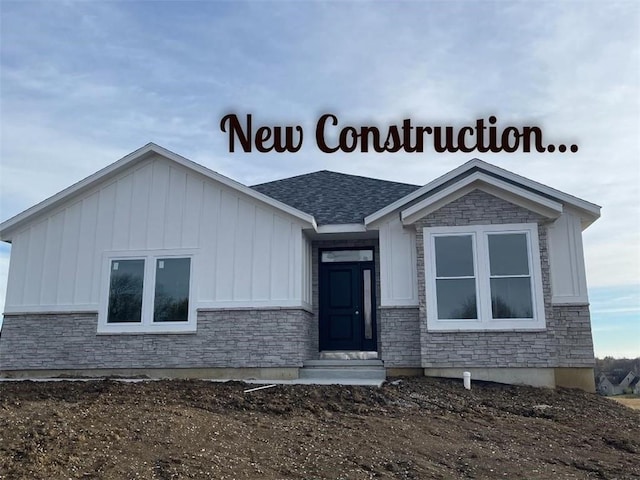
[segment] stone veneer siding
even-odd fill
[[[0,341],[0,371],[20,370],[59,369],[215,368],[222,367],[232,368],[299,367],[316,347],[312,343],[313,317],[310,312],[300,309],[227,309],[198,311],[197,333],[177,334],[97,334],[97,313],[22,314],[5,316]]]
[[[479,190],[475,190],[417,221],[415,225],[417,233],[417,259],[421,352],[422,367],[429,368],[464,367],[593,367],[594,359],[589,310],[587,305],[566,306],[552,306],[551,301],[550,274],[547,235],[548,227],[551,222],[540,215]],[[509,223],[538,223],[540,255],[546,322],[546,329],[542,331],[467,332],[431,332],[427,331],[423,227],[458,226]]]
[[[381,307],[380,312],[380,323],[381,335],[380,356],[384,361],[385,367],[398,368],[421,368],[420,324],[418,307]]]

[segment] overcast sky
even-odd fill
[[[310,2],[75,1],[0,1],[1,31],[0,110],[0,222],[5,220],[151,141],[248,185],[322,169],[423,185],[475,156],[506,169],[602,206],[602,217],[584,232],[596,355],[640,356],[640,2]],[[578,153],[439,154],[428,148],[424,153],[367,154],[323,153],[315,147],[314,124],[325,111],[335,113],[343,125],[387,125],[409,118],[423,125],[473,125],[478,118],[496,115],[500,125],[539,125],[546,141],[580,145]],[[305,133],[303,148],[296,154],[230,153],[219,123],[224,113],[253,114],[254,125],[302,125]],[[3,243],[0,249],[0,308],[3,304],[10,247]]]

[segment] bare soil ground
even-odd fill
[[[617,403],[582,391],[540,389],[475,382],[471,391],[464,391],[460,381],[417,378],[377,387],[281,386],[244,394],[247,385],[237,382],[169,381],[130,383],[111,381],[73,382],[0,382],[0,479],[176,479],[180,478],[253,479],[503,479],[621,479],[640,478],[640,413]]]

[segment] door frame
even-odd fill
[[[358,266],[359,273],[360,297],[358,300],[361,312],[363,311],[364,299],[363,276],[362,272],[369,268],[371,272],[371,305],[372,339],[364,339],[364,314],[360,315],[360,329],[361,333],[360,346],[356,351],[378,351],[377,300],[377,280],[375,262],[376,264],[376,250],[374,245],[362,245],[364,246],[340,247],[326,247],[318,248],[318,319],[319,351],[341,351],[326,348],[324,335],[325,329],[324,317],[323,294],[325,286],[323,280],[324,277],[323,272],[325,265],[351,265]],[[322,256],[323,252],[332,251],[354,251],[357,250],[371,250],[373,255],[371,261],[322,262]]]

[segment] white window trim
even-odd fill
[[[477,225],[448,227],[427,227],[423,229],[423,243],[425,259],[425,281],[427,316],[427,328],[431,331],[502,331],[525,330],[544,330],[546,326],[538,234],[538,225],[534,223],[520,224]],[[533,319],[492,319],[487,235],[494,232],[507,233],[525,233],[527,237],[528,255],[531,279]],[[479,319],[438,319],[436,291],[435,250],[435,238],[442,235],[472,235],[472,243],[476,284],[476,295]]]
[[[197,331],[197,311],[194,292],[194,281],[197,266],[195,261],[196,251],[192,249],[176,249],[164,250],[126,251],[112,251],[103,253],[102,283],[99,308],[97,334],[125,334],[148,333],[160,334],[165,333],[192,333]],[[157,258],[190,258],[189,303],[188,320],[184,322],[153,322],[153,309],[155,293],[156,270],[155,266]],[[110,285],[111,265],[112,260],[134,260],[141,259],[145,260],[141,319],[141,323],[107,323]]]

